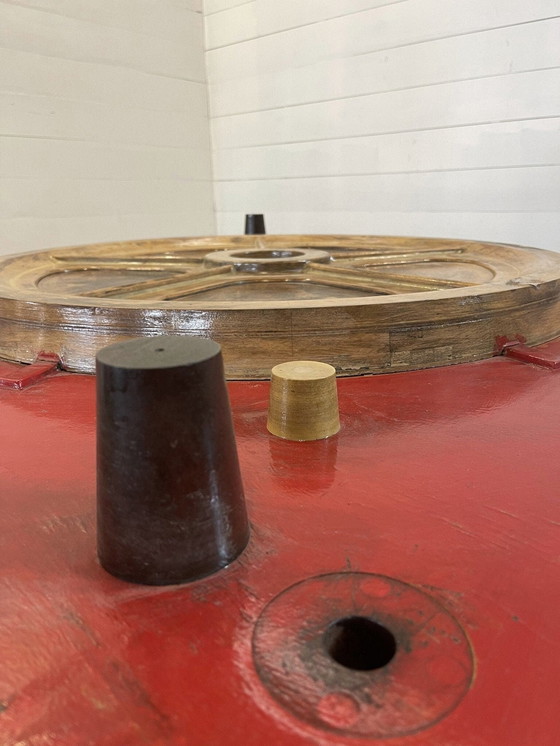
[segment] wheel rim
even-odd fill
[[[115,341],[163,332],[214,337],[222,345],[229,378],[261,378],[278,362],[303,357],[329,362],[345,375],[405,370],[481,359],[495,353],[497,338],[512,338],[534,345],[560,335],[560,257],[555,253],[515,246],[456,240],[370,236],[258,235],[254,236],[159,239],[56,249],[7,258],[0,263],[1,358],[30,362],[42,351],[57,353],[68,370],[92,371],[96,349]]]

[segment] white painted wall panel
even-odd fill
[[[163,3],[158,0],[116,0],[110,3],[87,0],[4,0],[6,4],[42,11],[92,24],[143,34],[149,37],[157,37],[178,43],[183,43],[185,36],[185,27],[192,27],[193,21],[192,12],[201,13],[201,0],[167,0]]]
[[[529,4],[520,0],[429,0],[320,2],[208,0],[204,2],[217,219],[220,233],[239,232],[244,212],[265,212],[270,232],[353,232],[452,236],[531,244],[560,250],[558,210],[560,203],[560,0],[537,0]]]
[[[249,4],[253,2],[253,0],[203,0],[204,12],[206,16],[226,10],[228,10],[239,5]]]
[[[466,124],[484,124],[496,121],[551,117],[560,113],[560,67],[553,70],[514,74],[362,96],[295,107],[275,109],[216,119],[212,122],[215,148],[268,144],[266,143],[315,141],[333,138],[367,136],[372,133],[385,133],[462,126]]]
[[[207,116],[207,97],[204,84],[132,69],[124,66],[118,67],[98,62],[88,62],[52,57],[16,50],[0,48],[0,90],[20,95],[24,94],[103,103],[110,106],[137,107],[163,112],[172,111]]]
[[[441,83],[558,67],[560,63],[560,18],[491,30],[333,60],[323,60],[304,67],[290,67],[227,80],[219,79],[210,83],[212,115],[216,117],[232,114],[368,95],[372,93],[433,85]]]
[[[213,176],[219,181],[267,180],[280,178],[293,179],[316,176],[394,173],[409,173],[419,171],[448,171],[530,166],[546,166],[559,161],[560,139],[560,117],[545,119],[494,123],[486,125],[385,134],[299,143],[224,149],[218,152]]]
[[[32,216],[5,218],[0,218],[0,235],[8,236],[15,247],[12,253],[19,251],[27,251],[29,247],[58,247],[103,241],[108,240],[113,241],[165,236],[183,236],[213,234],[211,227],[201,228],[201,215],[183,208],[177,213],[167,211],[159,213],[149,212],[115,213],[98,216],[60,217],[42,217]],[[41,240],[37,246],[38,236]]]
[[[29,181],[25,179],[4,179],[0,184],[0,201],[6,208],[9,215],[16,218],[28,215],[39,218],[93,217],[111,214],[116,203],[124,214],[135,212],[151,212],[156,215],[166,212],[179,212],[182,208],[197,213],[204,208],[211,196],[212,185],[210,181],[163,180],[133,181],[76,179],[68,180],[52,179],[33,179],[33,189],[29,189]]]
[[[2,153],[2,177],[10,179],[52,179],[55,173],[57,179],[139,181],[176,180],[181,183],[187,173],[190,180],[208,181],[208,150],[198,146],[181,147],[136,145],[131,143],[110,143],[17,137],[4,138],[0,137],[0,149]]]
[[[0,253],[87,242],[153,236],[212,233],[215,228],[213,207],[210,143],[200,0],[54,0],[0,0]]]
[[[229,184],[217,184],[217,202],[223,210],[243,212],[245,205],[258,206],[260,212],[274,211],[280,204],[285,211],[312,212],[319,204],[322,211],[365,212],[370,209],[380,212],[496,212],[551,212],[558,208],[558,195],[560,191],[560,166],[544,166],[530,168],[486,170],[482,176],[478,171],[448,171],[425,173],[358,175],[275,180],[269,180],[264,191],[261,181],[243,181],[233,190]],[[550,185],[549,189],[542,191],[540,187],[543,181]],[[433,195],[438,194],[437,203]]]
[[[560,0],[310,0],[95,0],[0,0],[0,172],[3,201],[0,214],[0,252],[115,238],[213,232],[208,105],[202,44],[202,13],[204,9],[212,128],[216,207],[220,232],[240,232],[245,212],[266,211],[269,231],[372,232],[459,236],[529,243],[560,249],[558,168],[560,155]]]
[[[182,112],[111,106],[80,100],[70,100],[45,96],[31,96],[23,94],[0,94],[0,131],[7,136],[17,136],[93,140],[107,142],[138,143],[156,145],[161,143],[178,148],[188,145],[186,133],[189,129],[189,141],[201,146],[208,143],[208,122],[206,116],[188,117]],[[198,91],[203,94],[203,87]]]
[[[191,24],[184,23],[184,39],[173,41],[156,36],[80,20],[63,15],[12,4],[3,0],[0,30],[0,46],[9,49],[22,50],[43,55],[127,67],[188,80],[205,81],[204,62],[201,47],[202,20],[199,13],[190,12]],[[165,6],[163,2],[154,12],[162,13]],[[99,0],[107,5],[119,5],[108,0]]]
[[[307,0],[303,2],[296,0],[285,0],[281,3],[274,0],[251,0],[253,1],[222,9],[224,13],[219,23],[208,25],[207,39],[207,48],[212,49],[277,33],[284,30],[299,28],[306,25],[313,25],[325,20],[344,17],[350,14],[396,4],[408,0],[353,0],[351,4],[344,0]]]
[[[214,27],[220,29],[224,24],[231,28],[238,28],[225,13],[208,17],[206,26],[208,78],[212,83],[217,72],[221,77],[234,78],[254,74],[256,69],[263,73],[281,69],[303,67],[323,60],[344,58],[434,40],[551,18],[560,15],[559,0],[470,0],[409,0],[379,7],[359,13],[352,12],[354,5],[353,0],[347,0],[347,15],[286,30],[281,29],[285,3],[273,3],[277,10],[273,16],[281,28],[273,34],[268,7],[274,0],[257,0],[250,6],[257,15],[261,34],[256,38],[214,48],[212,42]],[[298,6],[306,5],[296,0],[289,1]]]
[[[482,221],[480,214],[463,212],[454,213],[420,212],[376,212],[374,205],[366,212],[356,212],[348,213],[340,211],[287,212],[275,211],[266,215],[266,226],[269,233],[298,233],[369,234],[459,238],[510,243],[551,248],[549,237],[560,234],[560,214],[557,210],[547,213],[528,214],[523,212],[495,213],[485,213]],[[238,234],[243,230],[243,217],[237,211],[232,213],[223,212],[218,214],[220,232],[225,235]]]

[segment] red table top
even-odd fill
[[[499,357],[472,364],[408,373],[339,380],[341,432],[328,440],[305,443],[284,442],[266,432],[268,383],[230,383],[230,393],[252,529],[251,543],[239,560],[215,576],[185,586],[143,587],[119,581],[100,569],[95,555],[95,378],[58,372],[21,391],[0,389],[1,598],[0,631],[0,742],[8,746],[101,746],[211,744],[276,745],[381,743],[380,735],[391,736],[390,746],[556,746],[560,741],[558,705],[560,602],[559,534],[560,520],[560,371]],[[354,615],[374,596],[402,617],[404,631],[422,627],[422,644],[398,654],[384,669],[367,673],[343,670],[326,684],[290,646],[299,626]],[[294,667],[267,678],[266,665],[285,654]],[[354,677],[358,683],[371,679],[372,702],[352,693]],[[439,616],[432,628],[414,618],[415,613]],[[361,717],[366,725],[361,737],[351,736]]]

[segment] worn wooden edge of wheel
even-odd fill
[[[271,235],[159,239],[99,244],[14,255],[0,261],[0,358],[31,363],[41,351],[57,353],[64,369],[79,372],[93,372],[96,351],[109,344],[135,337],[166,333],[208,336],[222,345],[227,378],[268,378],[272,367],[287,360],[309,358],[333,365],[340,376],[410,370],[472,361],[496,354],[496,339],[516,339],[530,345],[544,342],[560,335],[560,256],[552,252],[519,246],[452,239],[370,236],[343,236]],[[230,302],[178,301],[152,302],[60,296],[38,290],[35,284],[50,268],[60,273],[57,257],[74,253],[100,256],[124,249],[130,257],[165,251],[197,252],[236,248],[304,247],[317,248],[392,251],[443,249],[465,251],[483,266],[485,257],[496,255],[502,270],[493,282],[459,288],[366,297]]]

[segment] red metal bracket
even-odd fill
[[[34,363],[30,364],[12,363],[4,361],[0,361],[0,388],[9,388],[21,390],[30,386],[42,378],[58,369],[60,365],[60,358],[55,353],[41,352],[37,357]]]
[[[560,338],[534,347],[529,347],[523,344],[518,344],[507,346],[504,350],[504,354],[508,357],[527,363],[554,370],[560,370]]]
[[[494,351],[494,355],[501,355],[505,353],[508,349],[515,346],[522,345],[526,342],[526,338],[521,335],[517,335],[512,339],[506,336],[497,336],[495,339]]]

